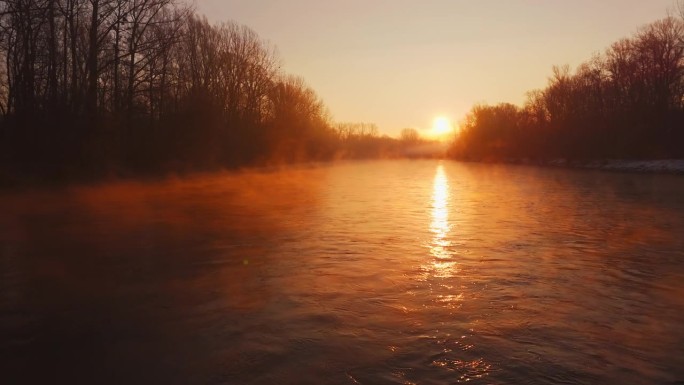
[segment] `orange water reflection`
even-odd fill
[[[430,253],[434,258],[430,265],[431,275],[436,277],[443,278],[453,277],[457,272],[456,261],[452,261],[453,255],[451,248],[452,245],[448,238],[451,228],[449,221],[449,204],[450,192],[448,179],[444,170],[444,166],[440,163],[437,167],[433,183],[432,206],[432,221],[430,227],[431,232],[433,235],[429,247]]]
[[[103,383],[297,383],[304,372],[311,383],[519,383],[560,381],[590,383],[674,383],[684,377],[682,356],[684,292],[684,181],[678,176],[650,176],[498,165],[427,161],[351,162],[313,168],[204,174],[161,181],[120,182],[50,191],[0,193],[0,351],[8,352],[1,365],[4,383],[44,383],[56,376],[75,382],[91,378]]]

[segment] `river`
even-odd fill
[[[427,160],[350,162],[276,170],[215,173],[155,181],[119,182],[0,194],[0,371],[3,384],[445,384],[465,382],[473,384],[680,384],[684,382],[684,177],[668,175],[642,175],[505,165],[489,165]]]

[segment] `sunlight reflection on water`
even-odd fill
[[[452,261],[453,254],[450,249],[451,243],[448,238],[451,228],[449,221],[449,183],[442,163],[437,166],[433,184],[432,205],[432,221],[430,227],[433,237],[429,246],[430,254],[436,259],[430,264],[431,275],[441,278],[447,278],[455,276],[457,272],[456,261]]]
[[[433,258],[423,266],[422,279],[429,284],[432,302],[431,306],[437,313],[446,313],[455,318],[464,303],[465,295],[460,290],[460,270],[453,247],[454,236],[449,216],[452,207],[454,186],[450,186],[448,177],[445,171],[444,165],[440,162],[437,166],[433,182],[431,220],[429,230],[432,235],[428,245],[429,255]],[[444,369],[450,373],[461,373],[456,382],[461,383],[488,376],[491,370],[491,365],[484,357],[473,356],[468,359],[462,354],[462,348],[467,346],[467,350],[472,349],[475,345],[465,343],[466,334],[459,337],[464,345],[458,349],[446,344],[453,336],[437,329],[431,332],[442,352],[432,357],[431,367]]]
[[[442,164],[438,164],[434,179],[433,190],[432,217],[431,230],[435,236],[434,241],[440,244],[444,243],[446,237],[450,229],[448,221],[448,210],[449,188],[448,180]]]

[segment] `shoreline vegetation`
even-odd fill
[[[248,27],[233,22],[212,24],[179,0],[44,0],[40,1],[18,0],[0,3],[0,187],[174,175],[213,170],[354,159],[443,157],[457,160],[597,168],[628,171],[681,173],[681,162],[653,159],[684,159],[684,17],[669,17],[641,28],[633,36],[621,40],[571,73],[569,67],[555,67],[547,88],[530,92],[523,107],[510,104],[476,105],[462,123],[458,134],[447,144],[423,139],[414,128],[403,129],[398,139],[381,134],[373,123],[335,122],[321,99],[301,78],[281,71],[276,49]],[[636,159],[630,162],[605,159]]]
[[[449,147],[449,156],[456,159],[475,161],[507,161],[511,159],[535,159],[534,163],[556,166],[574,166],[622,170],[649,171],[670,171],[680,166],[658,160],[669,159],[684,159],[684,3],[681,3],[681,17],[668,17],[642,27],[630,37],[617,41],[602,53],[596,54],[573,72],[568,66],[554,67],[546,88],[528,92],[526,101],[522,107],[507,103],[493,105],[476,105],[467,115],[461,125],[461,129]]]
[[[275,48],[247,27],[233,22],[213,24],[180,1],[170,0],[123,1],[119,0],[17,0],[0,4],[0,185],[98,179],[112,177],[130,177],[303,162],[387,157],[426,156],[411,150],[417,147],[435,144],[414,135],[397,139],[381,135],[374,123],[334,122],[323,102],[302,78],[283,72]]]

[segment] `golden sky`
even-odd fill
[[[544,86],[553,66],[568,64],[573,67],[608,47],[611,43],[636,31],[638,27],[666,16],[675,0],[360,0],[195,0],[197,11],[213,22],[234,21],[251,27],[263,38],[277,47],[284,71],[303,77],[325,102],[336,121],[369,122],[378,124],[381,132],[395,135],[404,127],[428,130],[436,116],[445,116],[458,122],[474,103],[523,102],[527,91]]]

